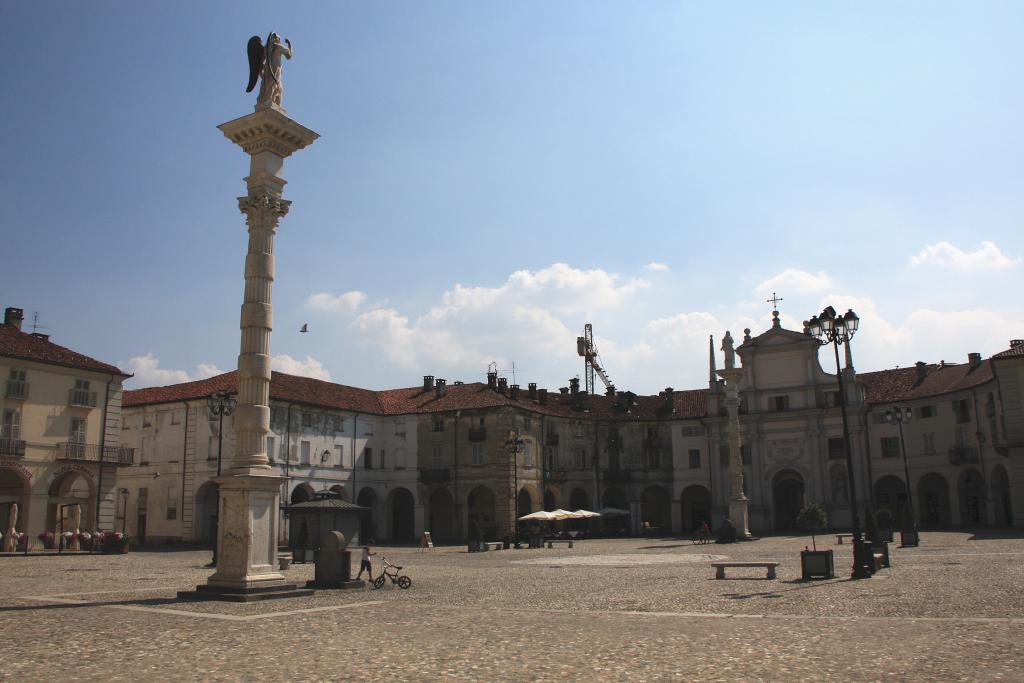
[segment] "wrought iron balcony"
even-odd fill
[[[22,400],[27,400],[29,395],[29,384],[27,381],[15,380],[7,380],[5,397],[9,399]]]
[[[977,463],[979,460],[979,452],[977,448],[965,446],[955,446],[950,448],[948,452],[950,465],[959,465],[965,463]]]
[[[643,438],[642,443],[642,448],[645,450],[653,450],[662,448],[664,445],[662,437],[659,435],[650,435]]]
[[[69,390],[69,404],[73,406],[90,407],[96,407],[97,403],[97,393],[85,390],[73,388]]]
[[[483,425],[478,427],[470,427],[468,431],[469,441],[472,442],[482,442],[486,440],[486,429]]]
[[[0,455],[12,458],[20,458],[25,456],[26,443],[24,440],[8,438],[0,438]]]
[[[550,446],[559,446],[559,435],[556,433],[550,432],[545,433],[544,441],[545,445]]]
[[[63,460],[83,462],[100,462],[122,466],[129,466],[134,464],[134,448],[109,446],[102,446],[91,444],[65,442],[57,444],[57,460]]]
[[[604,481],[611,483],[625,483],[631,481],[631,471],[618,469],[609,469],[604,471]]]
[[[437,483],[446,483],[450,481],[451,477],[451,473],[450,468],[434,468],[430,469],[419,470],[419,478],[421,482],[426,484]]]

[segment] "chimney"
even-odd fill
[[[532,400],[537,400],[537,385],[534,381],[528,384],[528,398]]]
[[[1010,348],[1018,348],[1024,345],[1024,339],[1011,339],[1010,342]]]
[[[917,361],[915,365],[917,372],[917,378],[916,383],[919,384],[924,381],[928,373],[928,368],[926,363],[921,361]]]
[[[34,332],[30,334],[34,337],[43,341],[49,341],[50,335],[39,332]]]
[[[505,394],[508,387],[507,378],[501,377],[497,379],[497,388],[500,393]]]
[[[512,384],[509,388],[510,394],[510,398],[513,400],[518,400],[519,386],[518,384]]]
[[[569,388],[567,387],[563,387],[559,388],[559,393],[562,395],[568,395],[569,393]]]
[[[435,384],[436,396],[439,398],[446,395],[447,391],[446,384],[446,380],[441,378],[437,378]]]
[[[465,383],[463,381],[457,380],[453,382],[453,385],[457,386],[461,386]]]
[[[980,366],[982,361],[981,354],[977,352],[973,352],[968,354],[968,361],[970,369],[972,370]]]
[[[497,372],[493,372],[489,371],[487,374],[487,383],[489,388],[493,389],[497,389]]]
[[[569,380],[570,392],[574,395],[579,394],[579,378],[573,378]]]
[[[4,325],[15,327],[20,332],[24,318],[24,314],[23,309],[13,307],[9,307],[5,309]]]
[[[605,395],[610,398],[615,398],[616,394],[616,389],[614,385],[609,385],[606,389]]]
[[[433,387],[434,383],[434,376],[430,375],[423,375],[423,391],[426,392],[430,391]]]
[[[548,393],[547,389],[539,389],[537,393],[538,393],[538,402],[542,405],[547,405],[547,399]]]

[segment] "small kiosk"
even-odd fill
[[[289,518],[289,546],[293,554],[293,562],[314,562],[320,541],[325,532],[339,530],[350,543],[360,544],[364,541],[359,536],[361,522],[364,516],[370,513],[369,508],[342,500],[337,492],[323,490],[315,493],[312,500],[290,505],[284,508]]]

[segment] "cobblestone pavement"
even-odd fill
[[[175,592],[206,581],[208,552],[131,553],[123,556],[0,557],[0,626],[6,646],[1,680],[476,680],[1022,680],[1024,630],[1024,536],[976,538],[967,533],[924,533],[921,548],[893,550],[893,567],[866,581],[847,581],[852,548],[833,545],[835,536],[817,536],[818,547],[835,549],[839,580],[799,582],[799,552],[812,538],[772,537],[747,544],[695,546],[680,538],[590,540],[568,547],[466,554],[464,545],[422,552],[409,548],[377,548],[413,579],[412,589],[321,591],[310,597],[249,604],[177,602]],[[735,579],[715,581],[710,557],[779,560],[778,580],[765,581],[763,570],[734,570]],[[286,573],[296,583],[312,577],[313,565],[299,565]]]

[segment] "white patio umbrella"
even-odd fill
[[[630,515],[629,511],[617,508],[609,507],[604,507],[598,511],[600,515],[607,517],[622,516],[626,516]]]
[[[564,519],[561,517],[555,517],[554,513],[542,510],[522,516],[517,519],[520,521],[555,521],[559,519]]]
[[[601,513],[580,509],[573,512],[574,518],[590,518],[601,517]]]
[[[577,518],[573,512],[562,509],[557,509],[549,513],[552,515],[552,519],[556,521],[562,520],[573,519]]]

